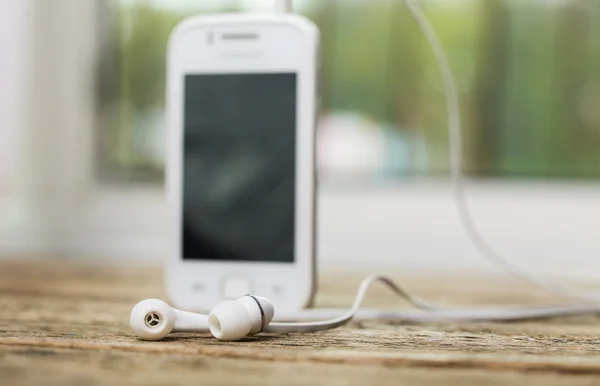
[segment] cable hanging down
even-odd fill
[[[352,320],[380,319],[409,322],[510,321],[594,314],[600,313],[600,304],[563,305],[536,307],[506,307],[448,308],[433,304],[410,294],[387,277],[374,275],[363,280],[357,292],[353,306],[349,311],[341,315],[339,309],[315,309],[305,310],[288,317],[276,317],[277,322],[270,324],[264,331],[275,333],[304,332],[331,329],[345,324]],[[491,262],[510,274],[524,281],[563,296],[587,300],[597,300],[600,296],[577,292],[527,272],[514,265],[494,250],[481,235],[468,209],[462,177],[461,158],[461,125],[458,96],[452,72],[444,50],[433,28],[415,0],[403,0],[425,36],[433,51],[442,76],[447,105],[449,136],[449,146],[452,190],[459,216],[469,237],[481,254]],[[416,311],[361,309],[361,305],[368,290],[376,282],[381,282],[395,293],[420,310]],[[330,317],[330,320],[314,321]],[[287,320],[294,320],[297,322],[282,322]]]
[[[446,55],[436,33],[419,6],[417,0],[404,0],[405,4],[420,27],[433,51],[442,76],[447,104],[451,182],[455,203],[461,222],[470,240],[481,254],[488,260],[508,273],[528,283],[547,290],[560,296],[588,300],[600,300],[600,294],[594,294],[572,290],[562,285],[528,272],[516,266],[490,246],[482,235],[475,222],[468,207],[462,175],[461,156],[462,151],[461,146],[462,141],[460,112],[458,95],[453,75]]]

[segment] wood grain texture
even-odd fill
[[[595,317],[557,319],[550,321],[511,323],[416,324],[373,322],[353,323],[340,329],[310,334],[268,335],[249,338],[239,342],[220,342],[205,334],[174,334],[162,342],[140,342],[129,331],[128,316],[132,306],[139,300],[150,297],[164,298],[160,269],[77,265],[68,260],[0,261],[0,384],[106,385],[111,384],[185,384],[193,381],[211,385],[256,384],[266,385],[297,384],[331,385],[362,384],[418,385],[427,384],[461,385],[471,383],[522,385],[585,385],[600,384],[600,320]],[[395,275],[407,289],[428,299],[450,305],[533,303],[557,302],[552,297],[505,278],[473,277],[444,277],[437,275]],[[316,305],[327,307],[347,307],[352,301],[357,285],[367,272],[337,272],[321,274]],[[368,297],[368,306],[407,307],[379,286]]]

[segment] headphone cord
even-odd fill
[[[304,332],[331,329],[345,324],[354,319],[381,319],[406,322],[481,321],[510,321],[580,315],[600,313],[600,304],[563,305],[555,306],[531,307],[448,308],[439,306],[412,295],[386,277],[374,275],[364,279],[357,292],[352,308],[341,316],[338,309],[317,309],[305,310],[288,317],[297,322],[285,323],[286,317],[276,317],[277,322],[271,323],[264,331],[273,333]],[[561,285],[527,272],[510,262],[487,243],[478,228],[468,208],[462,176],[461,161],[461,125],[458,95],[454,79],[447,57],[436,33],[419,6],[417,0],[403,0],[426,38],[433,51],[442,76],[447,105],[451,178],[452,192],[460,219],[469,238],[481,254],[491,262],[516,278],[562,296],[584,300],[599,300],[598,296],[571,290]],[[421,310],[417,312],[411,311],[367,309],[359,309],[369,289],[375,282],[381,282],[399,296]],[[322,318],[332,318],[328,320],[314,321]]]
[[[567,305],[535,307],[501,307],[453,308],[441,307],[410,294],[385,276],[372,275],[364,279],[357,292],[352,308],[341,316],[337,309],[312,309],[293,314],[288,318],[279,316],[263,331],[274,333],[307,332],[332,329],[346,324],[352,320],[377,319],[406,322],[483,321],[510,321],[580,315],[600,313],[600,304]],[[442,76],[447,105],[451,178],[452,192],[460,219],[469,238],[481,254],[491,262],[510,274],[524,281],[562,296],[588,300],[596,300],[600,297],[574,291],[525,271],[511,263],[488,244],[477,227],[468,207],[462,178],[461,159],[461,124],[458,95],[453,75],[445,52],[435,31],[415,0],[403,0],[423,33],[432,49]],[[421,311],[359,309],[369,289],[375,282],[380,282]],[[281,13],[292,12],[291,0],[276,0],[276,11]]]
[[[528,272],[513,264],[487,243],[477,226],[468,207],[462,175],[461,160],[461,124],[458,95],[453,75],[448,60],[437,35],[430,23],[420,8],[417,0],[403,0],[425,36],[434,53],[437,63],[442,75],[447,104],[451,182],[454,200],[463,227],[472,243],[483,256],[491,262],[516,278],[564,297],[598,301],[600,299],[600,295],[592,293],[573,290],[562,285]]]
[[[498,322],[515,321],[571,316],[592,315],[600,313],[600,304],[563,305],[534,307],[530,306],[518,307],[512,306],[497,307],[443,308],[411,295],[385,276],[372,275],[364,279],[358,289],[351,309],[341,315],[339,309],[311,309],[302,311],[286,317],[277,317],[262,331],[274,333],[311,332],[332,329],[346,324],[353,320],[382,320],[407,323],[473,322],[494,321]],[[380,282],[393,292],[420,309],[419,311],[361,309],[362,302],[371,286],[376,282]]]

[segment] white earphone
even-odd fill
[[[247,295],[235,300],[227,300],[214,307],[208,315],[174,309],[162,300],[154,299],[147,299],[135,304],[130,315],[130,325],[134,333],[141,339],[154,341],[163,339],[171,332],[210,332],[217,340],[234,341],[263,332],[272,333],[305,333],[333,329],[348,323],[352,320],[380,319],[390,321],[417,323],[442,322],[512,321],[592,314],[600,314],[600,304],[565,305],[537,307],[487,307],[451,308],[438,306],[409,294],[387,277],[373,275],[364,279],[358,289],[353,306],[347,311],[335,309],[317,309],[305,310],[296,314],[291,318],[294,322],[272,322],[276,319],[274,307],[268,299],[259,296]],[[375,282],[379,282],[420,310],[393,310],[359,309],[368,290]]]
[[[274,309],[272,304],[268,299],[251,295],[247,295],[234,300],[227,300],[214,307],[208,316],[201,314],[174,309],[162,300],[156,299],[146,299],[136,304],[133,308],[130,315],[130,325],[135,334],[143,340],[160,340],[166,337],[170,332],[203,332],[210,331],[213,336],[220,340],[238,340],[244,337],[260,333],[272,321],[274,314]]]

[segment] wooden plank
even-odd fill
[[[174,385],[195,384],[228,386],[237,384],[254,385],[322,385],[326,386],[347,385],[435,385],[461,386],[467,384],[512,385],[566,385],[573,386],[598,384],[598,378],[591,375],[558,374],[550,372],[491,371],[484,369],[439,368],[434,370],[426,367],[402,367],[314,363],[301,362],[297,363],[264,361],[175,354],[159,355],[148,353],[129,353],[116,351],[98,352],[86,350],[51,350],[39,348],[12,348],[0,351],[0,372],[5,386],[30,384],[41,385],[154,385],[165,384]]]
[[[600,324],[597,317],[563,318],[550,321],[521,323],[393,324],[376,321],[357,323],[335,330],[311,334],[267,335],[248,338],[240,342],[220,342],[205,334],[174,334],[163,342],[145,342],[137,340],[128,329],[128,313],[135,302],[148,297],[164,297],[160,272],[157,268],[86,266],[70,262],[28,261],[0,261],[0,384],[49,384],[113,384],[118,381],[155,385],[170,378],[173,384],[207,379],[210,384],[233,384],[240,382],[280,385],[286,375],[295,374],[299,377],[285,377],[285,383],[340,384],[356,383],[396,384],[400,378],[403,384],[461,384],[489,379],[502,384],[542,384],[546,385],[589,384],[597,377],[600,382]],[[453,304],[470,304],[530,302],[546,303],[557,299],[507,279],[483,277],[473,278],[443,277],[436,275],[411,276],[399,274],[394,276],[412,292],[433,300]],[[356,286],[364,274],[355,272],[330,272],[320,276],[317,306],[344,307],[351,303]],[[407,307],[382,288],[375,288],[367,301],[370,306]]]

